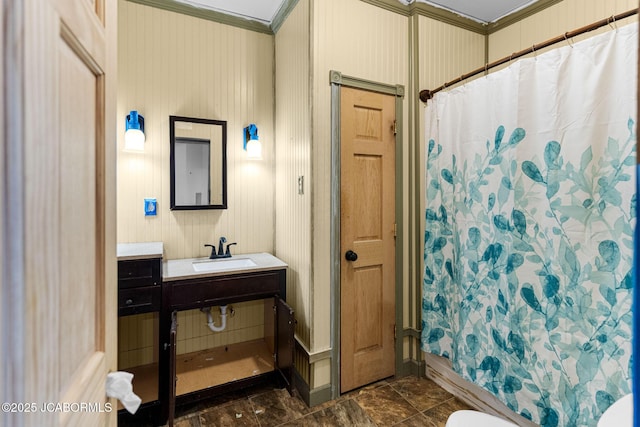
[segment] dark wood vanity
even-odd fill
[[[160,345],[159,334],[150,333],[141,326],[145,322],[151,322],[155,325],[159,324],[162,298],[162,244],[157,242],[148,244],[130,244],[118,245],[118,314],[121,327],[128,329],[133,327],[134,331],[127,331],[131,336],[151,342],[156,349],[153,353],[153,358],[144,363],[122,367],[119,362],[118,369],[127,371],[134,374],[133,384],[135,393],[141,397],[143,403],[135,415],[131,415],[119,405],[119,420],[124,421],[129,421],[133,424],[140,423],[155,423],[160,420],[160,414],[162,410],[162,403],[159,385],[159,351]]]
[[[160,311],[161,305],[161,285],[162,279],[161,275],[162,263],[162,258],[150,258],[152,259],[123,260],[118,262],[118,316],[123,316]]]
[[[134,392],[142,394],[143,403],[136,414],[132,415],[123,410],[119,411],[119,420],[151,423],[158,425],[172,422],[176,407],[221,395],[227,392],[270,381],[285,386],[291,393],[293,372],[294,324],[294,312],[286,303],[286,265],[269,254],[254,254],[259,257],[270,257],[278,263],[264,268],[258,263],[257,268],[207,273],[174,274],[170,264],[178,261],[165,262],[163,267],[160,259],[118,259],[119,292],[119,316],[153,312],[157,313],[157,363],[121,369],[134,373]],[[177,341],[182,329],[176,315],[181,311],[239,303],[246,301],[261,301],[264,306],[264,338],[235,343],[189,353],[177,354]],[[187,267],[191,260],[184,260]]]

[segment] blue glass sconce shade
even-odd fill
[[[243,143],[243,149],[246,150],[248,141],[253,140],[258,140],[258,129],[256,125],[254,124],[250,124],[250,125],[244,128],[243,134],[244,138]]]
[[[132,110],[126,117],[125,132],[131,130],[131,129],[135,130],[139,130],[144,133],[144,117],[138,114],[138,111]]]
[[[132,110],[126,117],[125,128],[125,151],[144,151],[145,134],[144,133],[144,119],[136,110]]]
[[[258,160],[262,159],[262,147],[258,137],[258,129],[255,124],[251,124],[243,129],[243,148],[247,153],[247,157],[250,159]]]

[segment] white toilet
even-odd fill
[[[491,415],[476,411],[470,410],[462,410],[452,413],[449,417],[445,427],[518,427],[517,425],[505,420]],[[597,423],[597,427],[632,427],[633,423],[633,402],[632,395],[628,394],[617,401],[605,411]]]
[[[603,414],[597,423],[597,427],[631,427],[633,424],[633,401],[632,394],[628,394],[617,401],[608,408]]]
[[[517,425],[500,418],[480,412],[472,410],[461,410],[455,412],[450,415],[445,426],[446,427],[518,427]]]

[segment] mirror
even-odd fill
[[[175,116],[170,116],[170,174],[171,210],[227,209],[226,139],[227,130],[225,121]]]

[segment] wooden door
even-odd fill
[[[115,234],[115,114],[116,2],[103,0],[21,0],[4,3],[2,34],[9,49],[3,58],[6,62],[3,84],[11,86],[11,94],[2,93],[2,114],[12,128],[12,137],[3,141],[2,151],[10,154],[11,169],[0,167],[0,174],[7,185],[0,190],[11,202],[1,205],[0,216],[7,232],[0,244],[12,273],[1,280],[12,292],[3,294],[1,311],[12,316],[10,324],[2,322],[3,338],[9,328],[13,329],[3,347],[3,368],[9,366],[12,376],[3,380],[2,401],[35,404],[31,411],[19,410],[0,419],[0,425],[53,426],[92,426],[116,424],[116,401],[105,396],[106,373],[116,369],[116,333],[117,297]]]
[[[395,100],[393,96],[342,87],[341,92],[341,220],[340,224],[341,244],[341,330],[341,393],[363,385],[394,375],[395,371],[394,329],[395,323]]]

